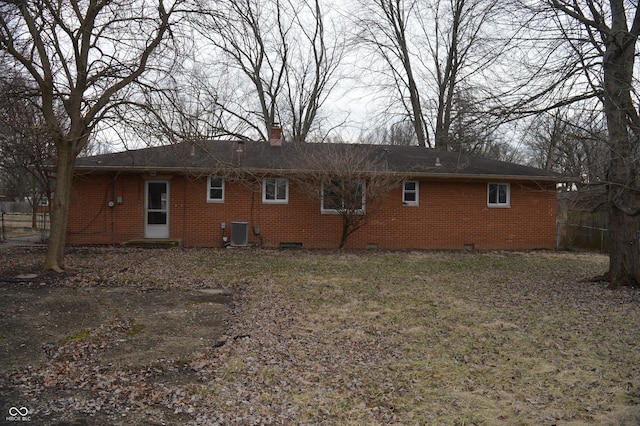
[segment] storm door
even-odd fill
[[[145,224],[145,238],[169,238],[169,181],[146,181]]]

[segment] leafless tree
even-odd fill
[[[514,39],[506,27],[499,28],[508,4],[502,3],[498,9],[496,0],[376,0],[375,2],[361,1],[361,13],[356,24],[360,29],[357,38],[363,47],[368,47],[375,54],[370,62],[377,63],[376,57],[382,60],[378,70],[388,83],[388,87],[395,93],[395,105],[401,105],[404,112],[413,124],[418,144],[447,150],[460,149],[461,145],[454,142],[451,128],[457,120],[471,120],[462,116],[470,111],[457,102],[462,91],[468,91],[476,85],[482,85],[475,100],[473,121],[483,120],[495,127],[496,115],[480,114],[482,108],[489,109],[490,104],[487,100],[498,96],[502,89],[494,86],[489,90],[483,90],[491,86],[487,81],[483,70],[491,67],[505,56]],[[466,102],[468,107],[471,98],[467,97]]]
[[[452,99],[447,100],[447,104],[451,103],[454,114],[450,115],[446,114],[446,125],[439,131],[446,136],[446,143],[440,144],[440,148],[498,160],[518,162],[519,160],[513,141],[505,141],[499,131],[499,121],[491,120],[491,115],[480,109],[481,103],[473,95],[471,90],[464,90],[459,86],[454,92]]]
[[[248,136],[268,140],[270,131],[275,123],[281,123],[287,136],[296,141],[305,141],[317,123],[322,105],[334,86],[337,68],[343,56],[344,46],[337,33],[328,34],[325,15],[320,0],[309,1],[291,0],[226,0],[217,3],[216,11],[199,16],[198,26],[201,30],[200,36],[210,44],[212,56],[199,58],[207,67],[218,69],[223,78],[211,83],[217,87],[225,78],[233,81],[233,91],[218,98],[218,106],[224,115],[232,118],[224,121],[251,131]]]
[[[481,133],[485,135],[494,132],[506,117],[497,117],[488,113],[491,106],[504,90],[500,84],[510,84],[503,74],[499,84],[485,76],[485,69],[501,68],[505,59],[517,43],[513,35],[513,30],[501,24],[509,18],[509,9],[513,6],[508,2],[498,2],[494,0],[435,0],[426,9],[427,13],[421,15],[421,28],[433,62],[431,74],[434,82],[437,94],[434,134],[435,146],[444,149],[463,151],[474,153],[482,152],[476,140],[467,141],[460,137],[460,131],[465,127],[472,127],[477,134]],[[487,138],[480,146],[484,145],[487,152],[491,151],[491,141]]]
[[[49,171],[51,164],[55,162],[55,150],[47,132],[44,121],[36,104],[38,99],[37,91],[27,86],[25,81],[22,77],[3,70],[0,80],[0,170],[9,186],[13,187],[16,194],[22,197],[26,197],[32,207],[32,227],[37,229],[37,215],[38,207],[42,204],[50,204],[53,187],[53,180]]]
[[[350,235],[367,224],[369,219],[379,208],[383,199],[407,178],[401,174],[389,171],[386,164],[386,152],[381,146],[358,144],[322,144],[322,150],[315,144],[298,144],[296,154],[296,162],[304,172],[295,175],[292,180],[302,192],[320,201],[323,210],[328,214],[336,214],[341,217],[342,229],[339,248],[344,248]]]
[[[529,153],[530,165],[580,179],[576,183],[578,189],[590,187],[602,183],[605,175],[606,137],[606,128],[601,111],[570,110],[565,108],[547,112],[534,118],[530,126],[530,130],[525,137],[525,144]]]
[[[229,116],[242,123],[240,126],[265,140],[268,135],[267,131],[278,121],[276,100],[283,88],[285,47],[269,38],[275,32],[286,31],[285,27],[280,27],[280,17],[278,8],[275,16],[270,14],[271,9],[260,5],[256,0],[220,1],[215,7],[192,17],[195,30],[195,37],[202,37],[201,51],[214,52],[209,56],[193,59],[200,61],[213,71],[216,82],[212,82],[210,78],[202,81],[203,85],[213,85],[216,89],[233,82],[233,90],[225,96],[215,99],[217,107]],[[238,79],[248,78],[255,91],[247,89]],[[216,65],[222,67],[221,71],[216,71]]]
[[[334,32],[330,37],[327,33],[325,11],[320,7],[321,0],[304,1],[295,6],[291,0],[289,2],[294,12],[294,21],[298,36],[289,42],[290,47],[289,62],[285,68],[286,99],[281,108],[281,123],[290,126],[292,140],[304,142],[312,131],[318,124],[321,108],[337,82],[336,74],[345,52],[345,43],[339,32]]]
[[[74,170],[74,160],[89,142],[90,135],[114,105],[122,102],[123,89],[135,84],[154,85],[152,80],[144,80],[145,75],[151,79],[158,76],[171,60],[163,50],[164,40],[178,35],[169,30],[185,4],[184,0],[176,0],[167,5],[163,0],[150,1],[136,0],[80,0],[58,1],[50,0],[26,1],[0,1],[0,49],[13,59],[13,65],[29,77],[31,82],[38,90],[40,98],[39,107],[57,154],[56,175],[56,190],[54,198],[51,233],[44,267],[57,271],[64,270],[64,251],[72,181]],[[59,106],[64,112],[63,120],[57,113]]]
[[[636,218],[640,213],[637,197],[640,186],[638,171],[640,131],[640,118],[638,114],[638,101],[635,88],[637,75],[636,48],[640,31],[640,10],[637,4],[619,0],[610,0],[603,2],[588,0],[571,1],[557,0],[548,0],[548,4],[565,41],[574,53],[574,68],[581,74],[584,88],[583,96],[595,96],[601,101],[607,127],[607,164],[605,180],[609,218],[609,268],[603,278],[609,281],[611,287],[629,286],[640,286],[640,252],[638,243]]]
[[[358,139],[359,143],[368,144],[397,145],[407,146],[416,145],[416,141],[415,134],[412,123],[405,121],[399,121],[388,126],[384,123],[372,129],[362,132]]]
[[[416,58],[410,50],[410,43],[409,20],[419,6],[417,0],[406,1],[402,0],[381,0],[369,1],[363,0],[359,5],[360,14],[356,14],[358,31],[357,38],[362,45],[370,47],[374,53],[373,58],[382,58],[384,65],[383,74],[388,76],[392,90],[398,94],[397,98],[403,107],[404,113],[413,126],[417,141],[419,146],[432,146],[426,128],[421,96],[414,70]]]

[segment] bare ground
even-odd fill
[[[83,278],[83,271],[74,271],[61,275],[39,271],[37,260],[41,259],[42,249],[17,248],[0,253],[6,262],[0,277],[0,377],[4,377],[0,398],[1,422],[16,424],[9,412],[11,408],[28,407],[31,412],[27,417],[37,424],[182,424],[190,416],[183,416],[168,408],[150,408],[141,412],[117,408],[145,391],[158,392],[157,399],[170,398],[172,386],[185,386],[198,380],[191,369],[184,365],[190,354],[224,344],[224,332],[227,326],[233,291],[226,288],[212,288],[182,280],[175,286],[134,285],[116,286],[107,282],[97,282],[95,278],[109,272],[109,268],[100,271],[100,256],[91,251],[72,254],[73,259],[84,264],[83,269],[95,268],[89,278]],[[27,373],[34,382],[21,389]]]

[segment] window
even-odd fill
[[[493,207],[510,207],[510,185],[505,183],[488,183],[488,206]]]
[[[268,203],[288,203],[288,180],[283,178],[265,178],[263,181],[263,202]]]
[[[212,176],[208,178],[207,191],[207,202],[224,202],[224,179],[219,177],[212,177]]]
[[[404,205],[408,205],[417,206],[419,203],[419,192],[418,190],[419,186],[417,181],[405,181],[403,185],[403,198],[402,200]]]
[[[343,211],[347,211],[357,213],[364,213],[365,203],[365,183],[362,181],[348,183],[343,181],[333,180],[322,184],[321,212],[326,213],[338,213]]]

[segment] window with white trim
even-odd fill
[[[224,179],[220,177],[210,176],[207,182],[207,202],[224,202]]]
[[[365,210],[365,183],[362,181],[352,182],[350,183],[338,180],[332,180],[322,184],[321,213],[332,213],[351,212],[364,214]]]
[[[282,178],[265,178],[263,181],[263,203],[288,203],[288,179]]]
[[[419,185],[418,181],[405,181],[403,184],[403,192],[402,199],[403,205],[416,206],[419,204]]]
[[[506,183],[488,183],[488,207],[510,207],[510,184]]]

